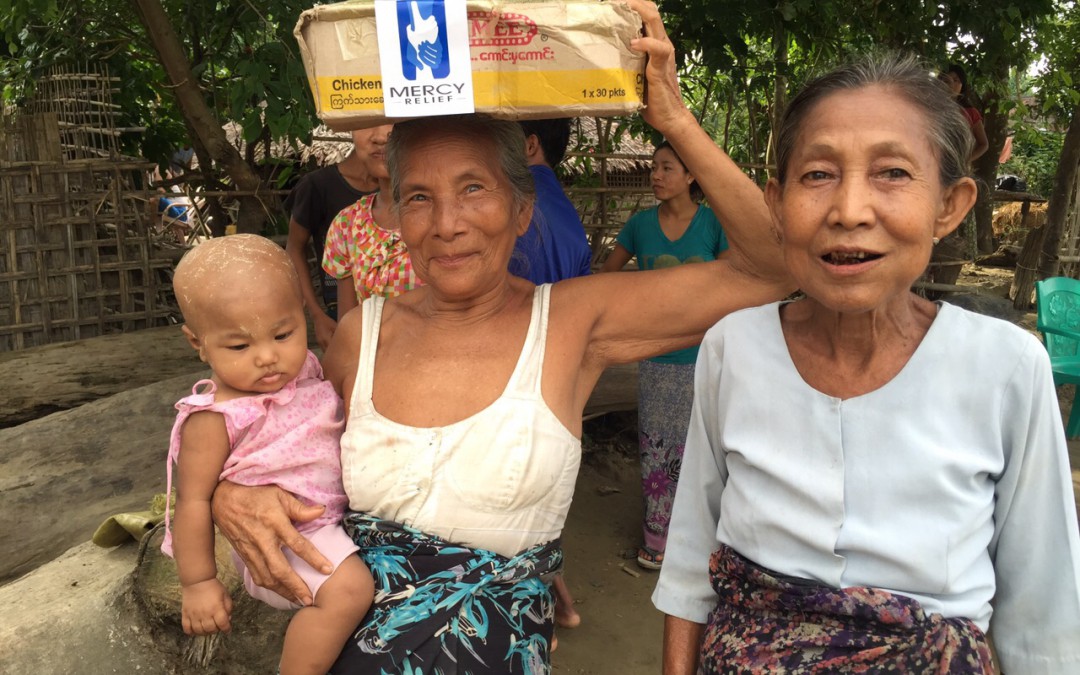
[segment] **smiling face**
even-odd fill
[[[278,391],[298,375],[306,359],[307,347],[306,323],[297,278],[281,247],[256,235],[234,235],[201,244],[186,255],[177,269],[173,284],[186,321],[183,331],[204,362],[211,366],[220,399]]]
[[[667,147],[662,147],[654,153],[652,166],[650,174],[651,184],[655,197],[660,201],[666,201],[682,194],[689,194],[694,178],[671,149]]]
[[[507,266],[517,238],[527,230],[532,212],[532,199],[516,195],[498,160],[499,152],[492,140],[469,129],[431,126],[411,136],[403,149],[398,169],[397,194],[402,237],[409,250],[416,274],[440,296],[469,297],[493,288],[508,278]],[[525,155],[518,150],[522,165]]]
[[[766,189],[766,198],[782,240],[782,250],[790,272],[805,294],[833,311],[857,313],[883,308],[908,296],[909,290],[929,262],[934,237],[941,238],[956,228],[974,201],[975,183],[966,178],[949,187],[941,185],[939,161],[928,137],[925,115],[905,99],[879,84],[830,94],[816,103],[803,122],[787,165],[784,184],[772,179]]]

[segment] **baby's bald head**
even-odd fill
[[[218,303],[241,301],[267,291],[294,296],[297,303],[302,305],[302,297],[296,272],[285,252],[280,246],[260,235],[239,234],[207,240],[185,254],[176,268],[173,283],[174,291],[186,322],[198,333],[201,323],[212,315],[211,309]]]

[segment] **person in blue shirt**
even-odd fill
[[[518,238],[509,266],[509,271],[538,285],[589,274],[592,254],[579,214],[565,193],[554,171],[563,159],[569,142],[571,127],[570,118],[520,121],[526,137],[526,156],[536,189],[533,217],[525,234]]]
[[[662,565],[671,513],[692,406],[694,367],[698,350],[696,346],[659,356],[639,364],[639,447],[642,465],[642,483],[645,512],[643,527],[644,542],[638,552],[637,563],[647,569],[658,569]],[[665,141],[654,151],[651,175],[652,190],[660,205],[634,214],[616,237],[616,244],[600,271],[605,272],[619,271],[636,255],[640,270],[649,270],[717,259],[728,246],[722,227],[710,208],[700,204],[703,195],[694,178],[670,144]]]
[[[536,192],[532,217],[527,232],[518,238],[508,268],[511,273],[539,285],[590,274],[592,254],[579,214],[565,192],[553,169],[564,160],[571,133],[571,120],[567,118],[519,121],[525,136],[526,161],[533,179]],[[563,576],[559,575],[552,581],[556,604],[555,621],[562,628],[574,628],[580,624],[581,618],[574,606],[574,601]]]

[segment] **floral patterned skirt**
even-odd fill
[[[375,581],[375,602],[330,672],[363,675],[399,673],[439,675],[493,673],[549,673],[554,604],[545,577],[561,568],[562,553],[559,539],[535,547],[510,558],[489,551],[456,545],[407,526],[358,513],[347,513],[343,526],[360,548],[359,554],[370,569]]]
[[[694,364],[673,364],[642,361],[639,365],[639,448],[641,461],[644,508],[643,536],[645,547],[656,553],[664,553],[675,492],[679,476],[693,401]]]
[[[981,630],[969,620],[925,613],[917,600],[868,587],[836,589],[805,580],[784,577],[759,566],[724,545],[710,559],[710,580],[720,599],[717,606],[710,615],[703,640],[700,673],[834,673],[993,674],[989,647]]]

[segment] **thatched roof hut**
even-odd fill
[[[596,163],[600,156],[600,133],[597,129],[605,124],[600,118],[590,117],[575,118],[574,122],[568,155],[561,168],[568,177],[575,178],[592,174],[598,170]],[[632,136],[628,133],[621,133],[613,146],[606,149],[607,172],[615,174],[636,175],[648,173],[654,148],[650,142],[641,140]]]
[[[301,141],[290,143],[282,139],[272,141],[269,155],[276,160],[292,160],[304,165],[311,163],[318,167],[337,163],[344,159],[352,149],[352,142],[350,133],[336,132],[321,124],[312,131],[312,142],[308,144]],[[246,154],[246,146],[241,125],[237,122],[231,121],[222,125],[229,143],[235,147],[242,156]]]
[[[313,130],[311,145],[301,144],[299,150],[300,161],[304,164],[313,163],[318,166],[325,166],[335,164],[345,159],[352,149],[352,138],[349,132],[335,132],[323,124]]]
[[[352,150],[351,135],[347,132],[336,132],[323,124],[312,130],[312,139],[310,143],[299,141],[294,143],[278,140],[271,143],[270,156],[278,160],[293,160],[302,165],[327,166],[341,162]],[[568,155],[561,168],[561,172],[572,180],[597,173],[600,154],[600,135],[597,128],[605,123],[598,118],[585,117],[574,120]],[[613,147],[608,148],[606,154],[607,171],[612,174],[631,175],[647,174],[654,148],[650,142],[641,140],[623,132]],[[247,151],[240,124],[236,122],[227,122],[223,127],[230,142],[242,156]]]

